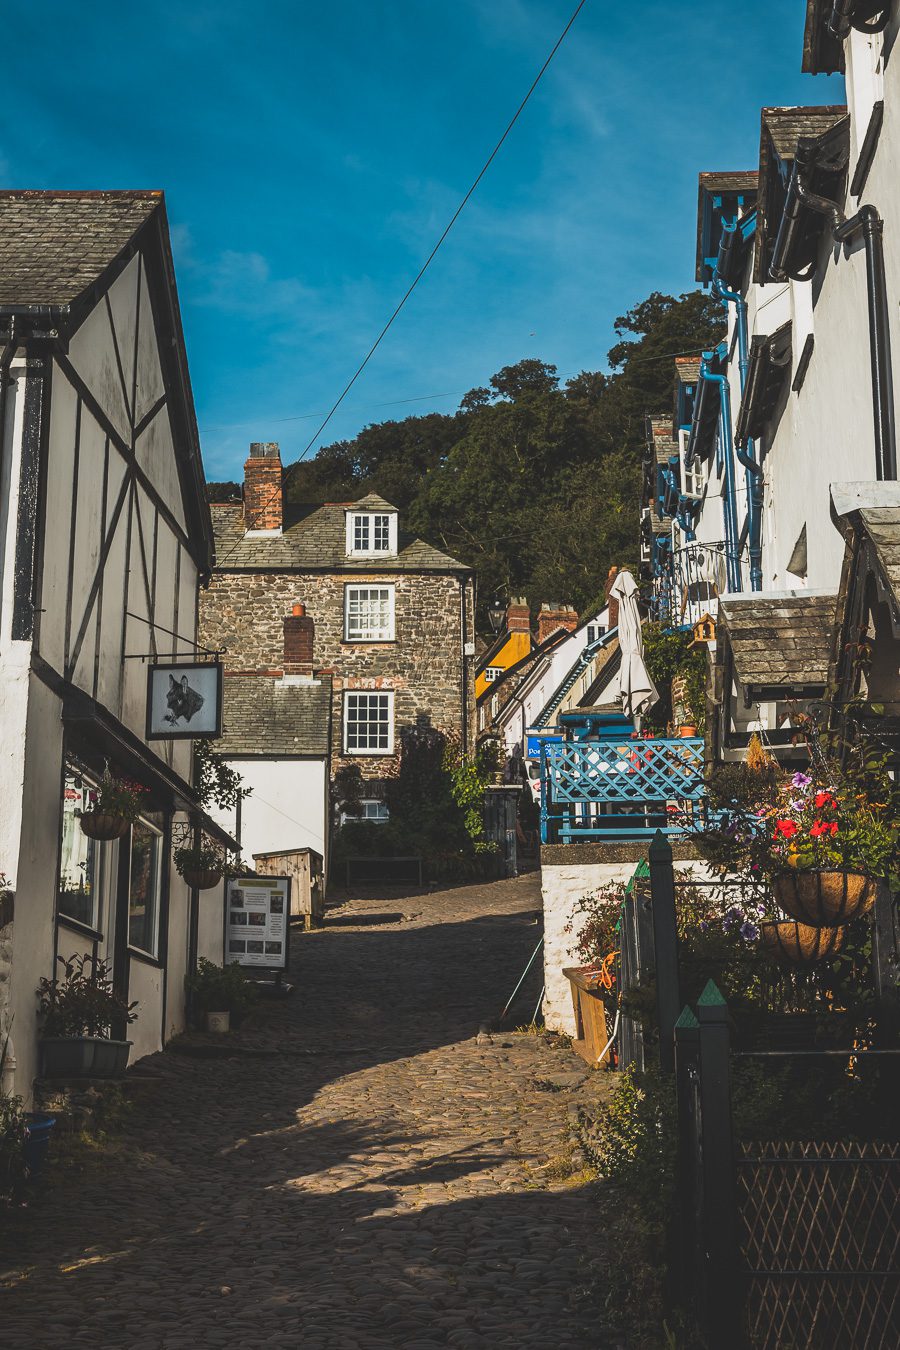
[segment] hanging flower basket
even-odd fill
[[[767,922],[760,925],[760,944],[765,954],[782,963],[797,966],[808,966],[830,958],[842,949],[846,929],[838,927],[815,927],[797,922],[780,922]]]
[[[803,924],[831,928],[846,924],[868,912],[874,904],[877,882],[872,878],[861,873],[835,870],[806,869],[779,873],[773,879],[773,890],[775,898],[782,909]]]
[[[81,813],[80,824],[83,833],[93,839],[100,841],[110,841],[123,837],[128,831],[132,822],[128,817],[101,811],[95,810]]]
[[[201,890],[211,889],[220,883],[223,874],[221,869],[209,869],[184,867],[181,875],[189,887]]]

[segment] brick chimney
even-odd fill
[[[246,531],[276,532],[282,530],[283,518],[282,468],[278,443],[266,443],[259,442],[250,444],[249,456],[245,463],[243,496],[244,526]]]
[[[292,608],[292,614],[284,618],[284,675],[312,677],[313,669],[315,625],[312,617],[307,615],[303,604],[295,603]]]
[[[525,597],[513,597],[508,605],[506,617],[506,629],[508,633],[521,632],[529,633],[531,626],[530,609]]]
[[[543,602],[538,617],[538,642],[542,643],[554,633],[561,629],[571,632],[577,627],[578,620],[577,613],[570,605],[561,605],[557,602]]]
[[[607,624],[609,628],[617,627],[618,623],[619,601],[614,598],[610,598],[610,592],[618,574],[619,569],[617,565],[612,565],[609,570],[605,586],[605,593],[608,603],[608,615]]]

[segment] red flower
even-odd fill
[[[793,820],[787,819],[783,819],[776,822],[774,834],[774,839],[782,838],[789,839],[798,833],[798,826]]]
[[[810,835],[814,838],[818,838],[824,835],[836,836],[838,832],[838,826],[836,822],[824,822],[820,820],[816,820],[810,830]]]
[[[832,794],[823,791],[818,793],[815,798],[815,807],[820,810],[824,807],[833,808],[837,808],[837,803]]]

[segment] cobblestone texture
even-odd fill
[[[80,1169],[56,1163],[29,1209],[12,1213],[0,1251],[0,1343],[12,1345],[174,1350],[178,1347],[300,1347],[304,1350],[599,1347],[596,1307],[581,1291],[592,1282],[579,1253],[598,1249],[596,1189],[560,1179],[559,1157],[572,1155],[567,1127],[575,1102],[602,1094],[606,1083],[554,1039],[519,1033],[478,1035],[478,1024],[496,1017],[538,940],[539,883],[528,877],[399,900],[354,900],[330,915],[326,929],[296,938],[295,996],[264,1008],[232,1041],[228,1058],[198,1058],[172,1050],[141,1062],[123,1142]],[[540,974],[522,999],[518,1021],[527,1022],[539,994]]]

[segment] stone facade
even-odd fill
[[[474,589],[471,577],[404,571],[392,574],[385,564],[370,573],[357,569],[330,573],[217,571],[200,600],[200,640],[210,648],[224,648],[226,673],[282,675],[285,670],[285,621],[299,604],[314,624],[312,665],[315,672],[333,675],[332,774],[344,763],[357,763],[365,779],[379,779],[396,773],[400,734],[423,716],[444,733],[471,742],[474,717],[471,659],[463,656],[461,617],[464,588],[468,642],[473,640]],[[395,754],[343,756],[343,707],[345,690],[394,690]],[[344,587],[369,583],[395,586],[395,637],[393,641],[363,642],[344,640]]]

